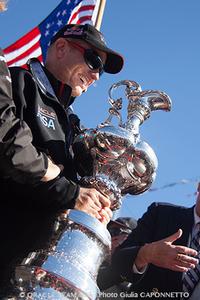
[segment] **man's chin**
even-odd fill
[[[73,97],[77,97],[81,95],[83,93],[87,91],[87,87],[86,89],[78,88],[79,89],[72,90],[72,95]]]

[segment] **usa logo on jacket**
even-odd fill
[[[48,128],[53,128],[51,129],[55,130],[55,122],[56,114],[53,112],[48,111],[46,108],[43,108],[38,105],[38,110],[37,115],[44,126]]]

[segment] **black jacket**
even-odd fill
[[[12,99],[12,91],[10,74],[6,64],[2,50],[0,48],[0,177],[7,176],[11,177],[14,180],[23,183],[34,183],[40,180],[46,172],[47,166],[47,157],[45,153],[38,152],[32,144],[32,134],[25,121],[15,116],[16,108],[13,100]],[[25,156],[28,159],[24,160]]]
[[[153,203],[148,209],[146,213],[138,221],[138,225],[132,232],[127,239],[116,251],[113,256],[112,265],[107,274],[99,275],[99,284],[101,288],[107,287],[110,279],[112,285],[115,281],[117,282],[123,279],[132,282],[133,299],[134,297],[134,291],[138,295],[142,294],[141,298],[145,299],[144,294],[155,292],[158,299],[158,293],[165,292],[182,292],[182,273],[173,271],[155,266],[151,264],[148,267],[145,273],[141,275],[134,274],[132,270],[133,264],[139,250],[144,244],[160,240],[169,236],[176,232],[180,227],[183,231],[183,235],[176,241],[173,243],[180,245],[187,246],[190,232],[191,233],[194,220],[193,208],[188,208],[162,203]],[[152,295],[151,293],[151,298],[155,298]],[[178,300],[181,297],[177,297]]]
[[[0,265],[0,273],[4,269],[9,269],[4,264],[10,264],[12,270],[16,260],[26,256],[29,252],[43,247],[48,239],[56,214],[63,209],[73,208],[79,192],[79,186],[77,183],[76,173],[73,166],[73,161],[70,152],[70,146],[73,139],[73,129],[71,124],[69,115],[66,111],[67,107],[75,100],[71,97],[71,88],[56,80],[48,71],[44,69],[47,77],[53,89],[49,91],[38,79],[37,75],[32,76],[31,72],[18,67],[12,67],[10,71],[12,79],[13,93],[13,97],[16,107],[16,113],[18,118],[27,122],[32,131],[33,139],[33,144],[38,150],[38,151],[50,156],[56,164],[61,164],[65,167],[63,173],[55,179],[47,183],[40,182],[34,185],[30,184],[21,184],[9,178],[0,179],[1,191],[5,195],[1,202],[0,217],[0,237],[2,246],[0,247],[2,268]],[[28,160],[29,156],[23,156],[24,161]],[[60,104],[65,102],[65,106]],[[2,277],[6,277],[3,273]]]

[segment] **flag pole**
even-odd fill
[[[106,2],[106,0],[100,0],[99,8],[98,10],[97,17],[95,23],[95,25],[93,25],[97,28],[96,29],[100,30],[101,25],[104,11]]]

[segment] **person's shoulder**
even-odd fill
[[[26,82],[28,84],[33,84],[34,81],[31,72],[27,69],[23,67],[15,66],[11,66],[13,67],[9,67],[9,69],[11,76],[12,81],[14,85],[17,84],[23,84],[23,82]]]
[[[154,202],[147,208],[151,210],[154,209],[163,211],[163,209],[166,213],[166,210],[173,211],[180,210],[184,210],[189,208],[184,206],[173,204],[174,203],[164,202]]]
[[[30,74],[30,71],[28,69],[18,66],[13,66],[9,67],[10,72],[13,74],[17,73],[16,74],[22,73],[27,74],[27,73]]]

